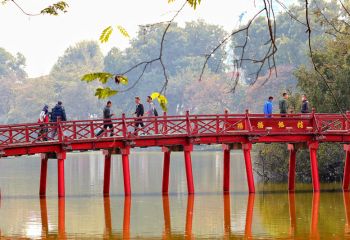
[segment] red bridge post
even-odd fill
[[[162,150],[164,153],[164,158],[163,173],[162,190],[162,194],[164,195],[168,194],[169,183],[170,165],[170,158],[171,150],[167,147],[163,147]]]
[[[343,191],[349,191],[350,177],[350,145],[344,145],[344,149],[346,154],[346,156],[344,168],[343,183]]]
[[[104,174],[104,179],[103,192],[104,196],[108,196],[110,192],[110,181],[111,163],[111,153],[107,150],[103,150],[104,158],[105,156]]]
[[[57,153],[58,171],[58,197],[64,197],[65,195],[65,183],[64,162],[66,158],[66,152],[61,152]]]
[[[124,188],[125,196],[130,196],[131,194],[131,189],[130,174],[129,161],[130,147],[126,147],[121,149],[122,159],[123,172],[124,182]]]
[[[223,169],[223,192],[225,193],[229,193],[230,189],[230,150],[232,149],[230,145],[226,144],[224,144],[222,145],[223,149],[224,160]]]
[[[188,194],[194,194],[194,186],[192,168],[191,155],[191,151],[193,151],[193,145],[186,145],[185,144],[184,149],[185,164],[187,181],[188,190]]]
[[[242,146],[244,154],[246,168],[246,172],[248,185],[249,193],[255,193],[255,188],[254,181],[253,170],[251,160],[251,156],[250,152],[252,148],[252,143],[244,143],[246,144],[242,144]]]
[[[296,149],[294,144],[288,144],[288,149],[290,154],[289,159],[289,165],[288,182],[288,189],[290,192],[294,192],[295,190],[295,184],[296,166],[296,155],[297,149]]]
[[[46,154],[41,154],[41,169],[40,180],[40,184],[39,195],[42,197],[46,196],[46,188],[47,176],[47,172],[48,158]]]
[[[319,176],[318,169],[317,155],[317,151],[319,144],[318,142],[309,142],[308,145],[309,145],[310,159],[311,170],[313,187],[313,191],[315,192],[319,192],[320,190]]]

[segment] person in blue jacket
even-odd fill
[[[264,110],[265,117],[270,118],[271,118],[273,110],[273,103],[272,105],[273,97],[271,96],[267,99],[269,100],[265,102],[263,112]]]

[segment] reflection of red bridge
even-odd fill
[[[224,171],[223,188],[224,192],[229,192],[229,180],[230,150],[238,148],[242,149],[244,153],[249,192],[255,192],[250,152],[254,143],[270,143],[274,142],[287,143],[290,151],[289,184],[289,190],[294,192],[296,152],[299,147],[307,147],[310,151],[311,168],[314,191],[320,191],[317,161],[317,149],[319,143],[326,142],[350,143],[350,112],[345,116],[338,114],[294,114],[283,117],[278,115],[267,118],[260,114],[230,114],[226,113],[221,115],[191,115],[187,112],[185,116],[162,116],[142,119],[146,127],[134,131],[135,119],[122,117],[122,118],[112,120],[114,136],[110,138],[110,132],[106,132],[97,138],[96,132],[103,128],[103,120],[90,120],[59,122],[42,125],[36,123],[32,124],[0,125],[0,157],[16,156],[41,153],[42,158],[41,167],[40,195],[46,195],[47,158],[58,158],[58,196],[65,196],[64,181],[64,161],[66,157],[66,152],[76,151],[97,150],[104,149],[105,163],[104,194],[109,195],[111,154],[122,154],[125,196],[131,194],[130,182],[129,159],[130,148],[139,147],[162,147],[164,154],[163,183],[162,190],[164,194],[168,192],[170,161],[170,151],[184,151],[186,174],[189,195],[194,193],[194,185],[192,173],[191,154],[194,145],[205,144],[222,144],[224,153]],[[350,181],[350,145],[345,145],[346,157],[343,187],[347,191]],[[47,136],[38,137],[40,129],[48,130]],[[47,138],[47,141],[41,141],[43,137]],[[58,132],[56,136],[52,137],[54,132]]]
[[[312,196],[311,208],[310,225],[308,232],[302,229],[297,229],[297,224],[300,228],[302,224],[306,224],[302,214],[298,215],[297,206],[295,193],[288,193],[289,230],[288,233],[278,232],[282,235],[277,237],[280,239],[304,239],[308,234],[310,239],[320,239],[319,224],[319,218],[321,218],[320,205],[320,192],[315,192]],[[169,196],[163,196],[162,200],[164,221],[162,239],[192,239],[196,237],[202,237],[193,228],[194,219],[200,219],[194,217],[195,213],[195,199],[194,195],[189,195],[187,199],[187,205],[185,219],[181,221],[184,226],[182,231],[172,229],[172,219],[179,219],[173,215],[180,215],[175,211],[171,217]],[[254,237],[253,229],[254,211],[254,204],[256,197],[254,193],[248,195],[245,219],[244,232],[235,232],[231,223],[237,223],[238,219],[236,214],[232,214],[231,204],[231,195],[226,193],[223,197],[223,225],[224,230],[223,235],[224,238],[239,238],[250,239]],[[104,224],[105,222],[103,237],[107,239],[129,239],[136,235],[132,224],[132,203],[130,195],[124,198],[124,209],[122,217],[122,226],[120,231],[113,230],[113,220],[111,208],[110,197],[103,198]],[[45,197],[40,199],[41,227],[41,239],[48,239],[55,238],[62,239],[77,238],[77,232],[67,233],[66,228],[66,209],[65,198],[58,198],[57,229],[49,229],[49,216],[53,214],[48,214],[47,201]],[[334,239],[349,237],[350,211],[350,192],[343,192],[343,202],[345,219],[344,224],[344,235],[336,236],[336,231],[331,233]],[[16,237],[3,235],[0,229],[0,238],[11,239],[16,239]],[[92,235],[85,234],[85,238],[96,238],[96,235]],[[72,215],[67,218],[72,220]],[[265,202],[261,198],[259,202]],[[279,215],[278,219],[284,216]],[[52,218],[50,222],[55,222]],[[19,236],[18,239],[23,239]]]

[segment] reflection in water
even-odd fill
[[[350,192],[343,192],[343,198],[345,214],[346,220],[345,227],[344,231],[346,236],[350,236],[350,225],[349,227],[350,221]]]
[[[104,162],[95,154],[72,154],[66,162],[66,183],[67,197],[63,199],[56,199],[57,179],[56,162],[52,161],[48,163],[48,198],[38,199],[36,195],[40,172],[40,161],[30,157],[17,160],[0,160],[0,184],[2,196],[0,200],[0,238],[9,239],[22,238],[65,239],[131,239],[135,238],[152,239],[205,239],[221,238],[230,239],[234,238],[289,239],[339,239],[350,238],[350,193],[334,192],[324,192],[316,194],[308,192],[303,184],[296,188],[307,191],[289,194],[280,190],[287,189],[286,185],[264,184],[265,192],[260,190],[255,195],[247,194],[244,166],[244,160],[240,154],[233,153],[231,168],[232,175],[231,194],[222,195],[223,162],[220,153],[193,153],[193,164],[195,185],[198,194],[191,196],[180,194],[160,195],[163,158],[162,154],[146,153],[134,154],[130,161],[132,185],[135,194],[131,197],[123,198],[121,158],[113,157],[111,176],[111,197],[102,197]],[[183,154],[174,153],[172,157],[169,191],[179,193],[187,192],[186,179],[183,163]],[[334,184],[332,188],[337,189],[340,185]]]
[[[296,214],[295,197],[295,193],[293,192],[289,192],[288,196],[289,210],[290,225],[290,229],[289,232],[290,236],[294,237],[296,232]]]
[[[253,224],[257,223],[257,220],[253,218],[254,212],[254,206],[256,198],[255,194],[246,195],[246,206],[244,230],[242,233],[234,231],[232,227],[232,222],[239,221],[239,219],[233,219],[234,214],[232,213],[231,204],[232,195],[226,194],[222,196],[223,200],[223,231],[222,236],[226,239],[237,237],[242,238],[249,239],[259,234],[254,231]],[[195,214],[195,199],[194,195],[187,196],[187,204],[184,219],[179,221],[185,224],[183,227],[184,231],[172,230],[171,215],[171,206],[169,196],[164,195],[162,198],[162,209],[164,220],[162,234],[155,238],[167,239],[176,238],[182,238],[189,239],[198,238],[194,230],[194,226],[193,222]],[[296,205],[296,198],[297,194],[291,192],[288,196],[289,228],[289,236],[280,235],[281,238],[299,238],[321,239],[321,235],[319,226],[320,204],[320,193],[312,193],[311,215],[309,233],[307,238],[306,232],[297,232],[297,221],[305,221],[298,216]],[[114,231],[112,225],[111,201],[110,197],[103,197],[104,229],[101,238],[107,239],[116,238],[130,239],[138,234],[132,232],[131,223],[132,218],[131,209],[132,202],[130,197],[125,197],[121,219],[122,219],[122,225],[119,231]],[[74,233],[66,234],[66,203],[64,198],[58,199],[57,224],[57,231],[50,232],[47,202],[47,198],[40,198],[40,213],[41,233],[41,238],[54,238],[65,239],[74,238]],[[349,236],[350,206],[350,193],[342,192],[346,220],[344,224],[344,236]],[[205,224],[205,219],[198,219],[200,224]],[[121,222],[117,219],[113,219],[117,222]],[[0,236],[4,237],[0,232]],[[178,214],[176,211],[174,215]]]
[[[318,229],[319,208],[320,198],[320,194],[319,192],[315,192],[313,195],[312,202],[311,224],[310,237],[312,239],[319,239],[320,237]]]

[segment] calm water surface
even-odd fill
[[[111,195],[108,199],[102,196],[104,162],[102,153],[73,153],[68,155],[65,165],[66,177],[66,199],[57,199],[57,179],[56,160],[49,160],[48,175],[47,198],[38,198],[40,166],[39,156],[0,159],[0,186],[1,190],[0,211],[0,239],[58,239],[132,239],[136,238],[147,239],[198,239],[202,238],[213,239],[232,238],[243,239],[339,239],[350,238],[350,195],[340,192],[340,184],[321,185],[327,191],[316,195],[311,192],[311,185],[297,185],[298,194],[287,194],[285,184],[258,184],[256,194],[248,194],[243,157],[240,151],[232,151],[231,156],[231,195],[222,195],[222,172],[223,164],[221,152],[194,152],[192,158],[196,195],[187,197],[187,187],[182,153],[172,153],[170,185],[170,193],[168,197],[164,197],[160,194],[162,177],[162,153],[152,152],[139,152],[131,154],[130,163],[133,196],[129,198],[124,198],[121,160],[119,156],[112,156]]]

